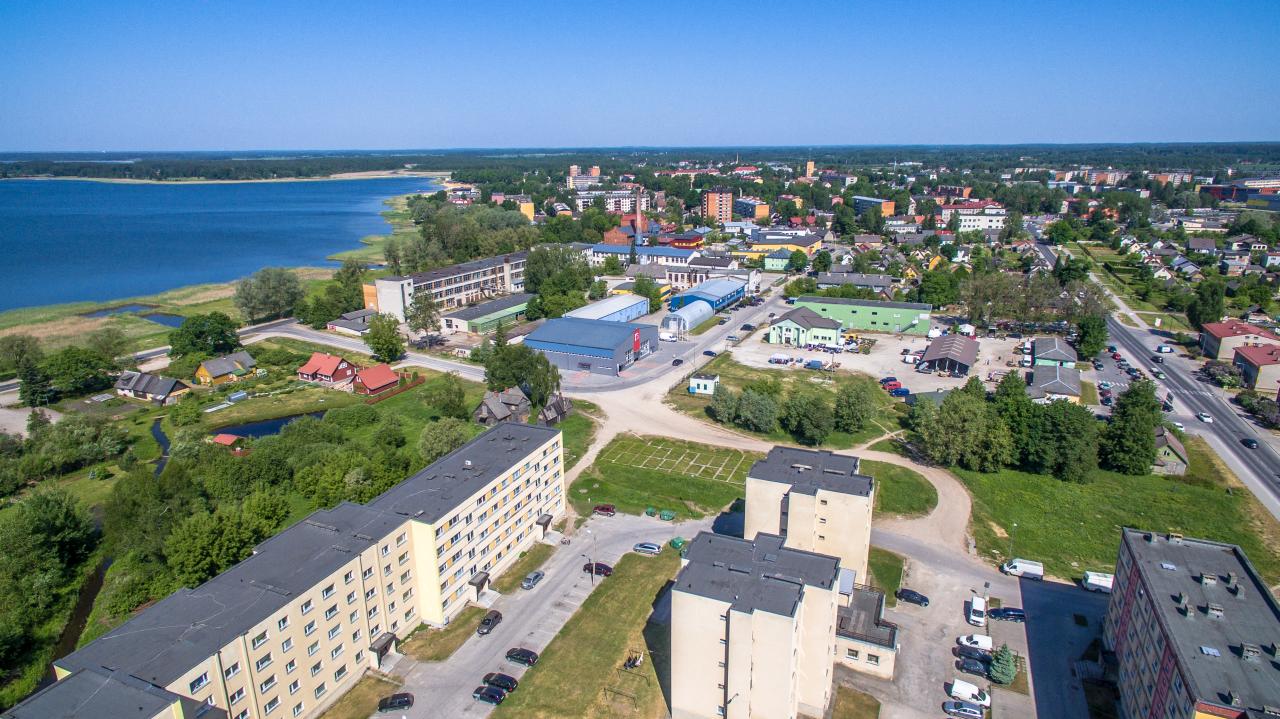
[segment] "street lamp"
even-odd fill
[[[1015,521],[1012,525],[1010,536],[1009,550],[1010,562],[1014,557],[1014,542],[1018,525]]]
[[[591,586],[594,586],[595,568],[595,563],[590,557],[585,554],[580,554],[580,556],[587,560],[589,568],[589,573],[591,584]]]

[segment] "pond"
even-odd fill
[[[185,316],[161,312],[152,312],[140,315],[142,318],[166,326],[176,328],[180,327],[186,318]]]
[[[217,428],[211,434],[228,434],[248,438],[256,438],[278,434],[284,426],[302,417],[314,417],[318,419],[323,417],[324,411],[305,413]]]
[[[83,317],[97,318],[106,317],[121,314],[125,314],[145,311],[155,309],[154,305],[134,303],[115,306],[94,311],[82,314]]]

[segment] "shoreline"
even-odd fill
[[[320,177],[277,178],[233,180],[223,180],[200,178],[161,180],[126,178],[104,178],[77,176],[28,176],[0,178],[0,182],[7,181],[71,181],[98,182],[111,184],[152,185],[207,185],[306,182],[320,182],[346,180],[413,178],[437,179],[447,183],[452,171],[387,170],[343,173]]]

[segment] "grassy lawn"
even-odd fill
[[[378,702],[382,697],[398,692],[401,686],[375,673],[367,673],[360,680],[326,711],[321,715],[321,719],[367,719],[377,711]]]
[[[627,554],[616,564],[614,573],[592,593],[542,654],[538,665],[523,675],[520,688],[492,713],[495,718],[518,717],[525,719],[635,717],[654,719],[669,716],[654,661],[667,662],[668,626],[646,625],[653,604],[662,589],[679,569],[679,557],[674,551],[654,557]],[[636,671],[625,671],[620,667],[630,652],[645,651],[644,662]]]
[[[1156,326],[1156,319],[1160,320],[1160,328],[1172,331],[1178,331],[1189,332],[1193,330],[1184,316],[1167,312],[1163,313],[1139,312],[1139,316],[1146,322],[1152,326]]]
[[[880,702],[873,697],[846,686],[837,686],[832,708],[831,719],[878,719],[880,712]]]
[[[1080,402],[1085,405],[1097,405],[1099,401],[1098,391],[1096,385],[1092,382],[1082,380],[1080,383],[1081,394],[1080,392]]]
[[[579,476],[570,489],[570,499],[580,514],[589,514],[594,504],[613,503],[619,511],[639,515],[649,507],[676,510],[678,518],[697,518],[718,512],[736,499],[744,496],[745,479],[750,466],[763,455],[664,438],[624,435],[614,439],[601,452],[596,462]]]
[[[894,594],[901,585],[904,563],[903,557],[892,552],[874,546],[870,548],[869,563],[870,583],[884,591],[886,606],[891,607],[896,605]]]
[[[354,394],[320,387],[302,387],[286,394],[248,399],[222,410],[204,416],[206,424],[212,428],[221,427],[331,409],[361,402],[363,398]]]
[[[889,436],[868,446],[869,450],[891,453],[903,456],[907,456],[906,448],[896,439]]]
[[[246,346],[252,355],[256,348],[283,348],[302,355],[307,356],[315,352],[327,353],[333,353],[335,348],[289,337],[271,337]],[[369,366],[375,363],[370,354],[345,350],[339,351],[343,358],[359,366]]]
[[[874,478],[877,483],[875,512],[909,517],[927,515],[936,507],[938,499],[937,492],[933,485],[921,475],[912,469],[873,460],[861,460],[860,471]]]
[[[499,577],[493,582],[493,589],[502,594],[507,594],[518,589],[523,578],[532,571],[539,568],[551,557],[555,550],[553,546],[539,542],[534,544],[530,549],[525,552]]]
[[[586,452],[597,430],[596,422],[575,408],[574,412],[557,426],[563,433],[564,461],[566,471],[573,468]]]
[[[447,659],[468,639],[474,635],[479,622],[486,611],[483,607],[472,605],[465,608],[446,626],[440,629],[435,629],[423,625],[398,646],[400,651],[420,661],[442,661]]]
[[[849,383],[867,383],[873,387],[878,413],[864,429],[855,433],[833,432],[821,447],[835,449],[847,449],[869,441],[899,428],[899,411],[894,406],[905,406],[894,402],[879,386],[876,380],[866,375],[853,375],[845,373],[822,374],[811,371],[754,368],[743,365],[732,359],[731,353],[723,353],[705,366],[700,372],[719,375],[721,384],[734,391],[741,391],[744,386],[752,382],[773,380],[781,384],[779,396],[783,400],[792,393],[805,390],[825,393],[833,397],[840,386]],[[667,401],[675,408],[700,420],[711,421],[707,414],[710,397],[689,395],[684,385],[677,385],[667,394]],[[769,433],[755,433],[739,428],[734,430],[778,443],[795,443],[790,434],[778,427]]]
[[[717,315],[714,315],[690,331],[690,335],[700,335],[705,333],[718,325],[722,318]]]
[[[1160,532],[1172,532],[1240,545],[1269,584],[1280,582],[1280,525],[1197,438],[1187,440],[1191,466],[1186,477],[1126,476],[1100,470],[1093,472],[1086,483],[1071,484],[1050,477],[1009,470],[989,474],[953,469],[973,494],[972,528],[979,552],[991,562],[1016,555],[1042,561],[1051,575],[1071,579],[1080,578],[1085,570],[1112,571],[1117,557],[1119,529],[1126,526]]]

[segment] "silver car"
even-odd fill
[[[981,706],[970,702],[962,701],[949,701],[942,704],[943,711],[950,716],[965,719],[984,719],[985,715],[984,708]]]
[[[633,551],[644,555],[655,556],[660,554],[662,547],[658,544],[650,542],[642,542],[633,546]]]
[[[535,570],[527,575],[521,582],[521,588],[525,590],[531,590],[544,578],[545,574],[542,570]]]

